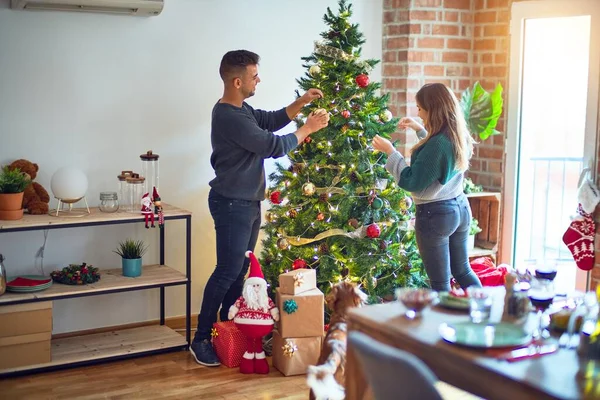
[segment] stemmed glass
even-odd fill
[[[545,313],[550,307],[555,296],[555,290],[553,281],[556,276],[556,268],[549,266],[546,267],[538,267],[535,271],[535,277],[532,278],[530,282],[530,288],[528,292],[528,296],[534,308],[536,309],[538,318],[538,327],[533,333],[533,340],[551,337],[545,325]]]

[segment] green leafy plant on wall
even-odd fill
[[[460,102],[463,109],[470,132],[478,135],[481,140],[485,140],[493,135],[501,133],[495,129],[503,110],[503,102],[502,95],[503,89],[499,82],[493,92],[489,93],[476,81],[472,88],[468,88],[463,92]]]

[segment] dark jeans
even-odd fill
[[[462,194],[453,199],[417,205],[415,226],[417,243],[432,289],[440,291],[450,291],[450,280],[452,275],[463,289],[469,286],[481,287],[481,282],[471,268],[469,263],[467,243],[472,213],[466,195]]]
[[[198,317],[198,327],[194,340],[210,339],[212,326],[217,321],[217,313],[221,307],[220,319],[226,322],[229,309],[242,293],[244,280],[249,264],[249,259],[245,257],[245,252],[249,250],[253,251],[257,241],[261,222],[260,201],[237,200],[223,197],[211,189],[208,199],[210,212],[214,221],[216,236],[217,264],[205,287],[200,313]]]

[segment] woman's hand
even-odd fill
[[[392,143],[388,140],[379,136],[380,135],[376,135],[373,140],[372,143],[374,149],[382,152],[388,155],[388,156],[395,151],[395,149]]]
[[[417,132],[425,128],[413,119],[414,118],[408,117],[403,117],[399,122],[398,126],[400,129],[404,129],[409,128],[414,130]]]

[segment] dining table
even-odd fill
[[[580,362],[576,349],[561,348],[551,353],[508,362],[504,357],[511,348],[500,348],[472,347],[464,344],[460,345],[443,339],[440,332],[440,326],[471,322],[468,310],[457,310],[435,305],[424,310],[418,318],[410,319],[405,316],[406,308],[399,300],[382,304],[369,305],[352,309],[348,316],[348,330],[361,332],[377,341],[408,352],[422,360],[440,380],[461,389],[488,400],[553,399],[600,399],[600,386],[594,375],[589,373],[593,363]],[[363,400],[373,398],[353,346],[349,342],[347,352],[345,384],[347,400]],[[489,323],[500,323],[504,306],[504,287],[492,288],[494,300]],[[531,318],[536,318],[535,313],[531,313]]]

